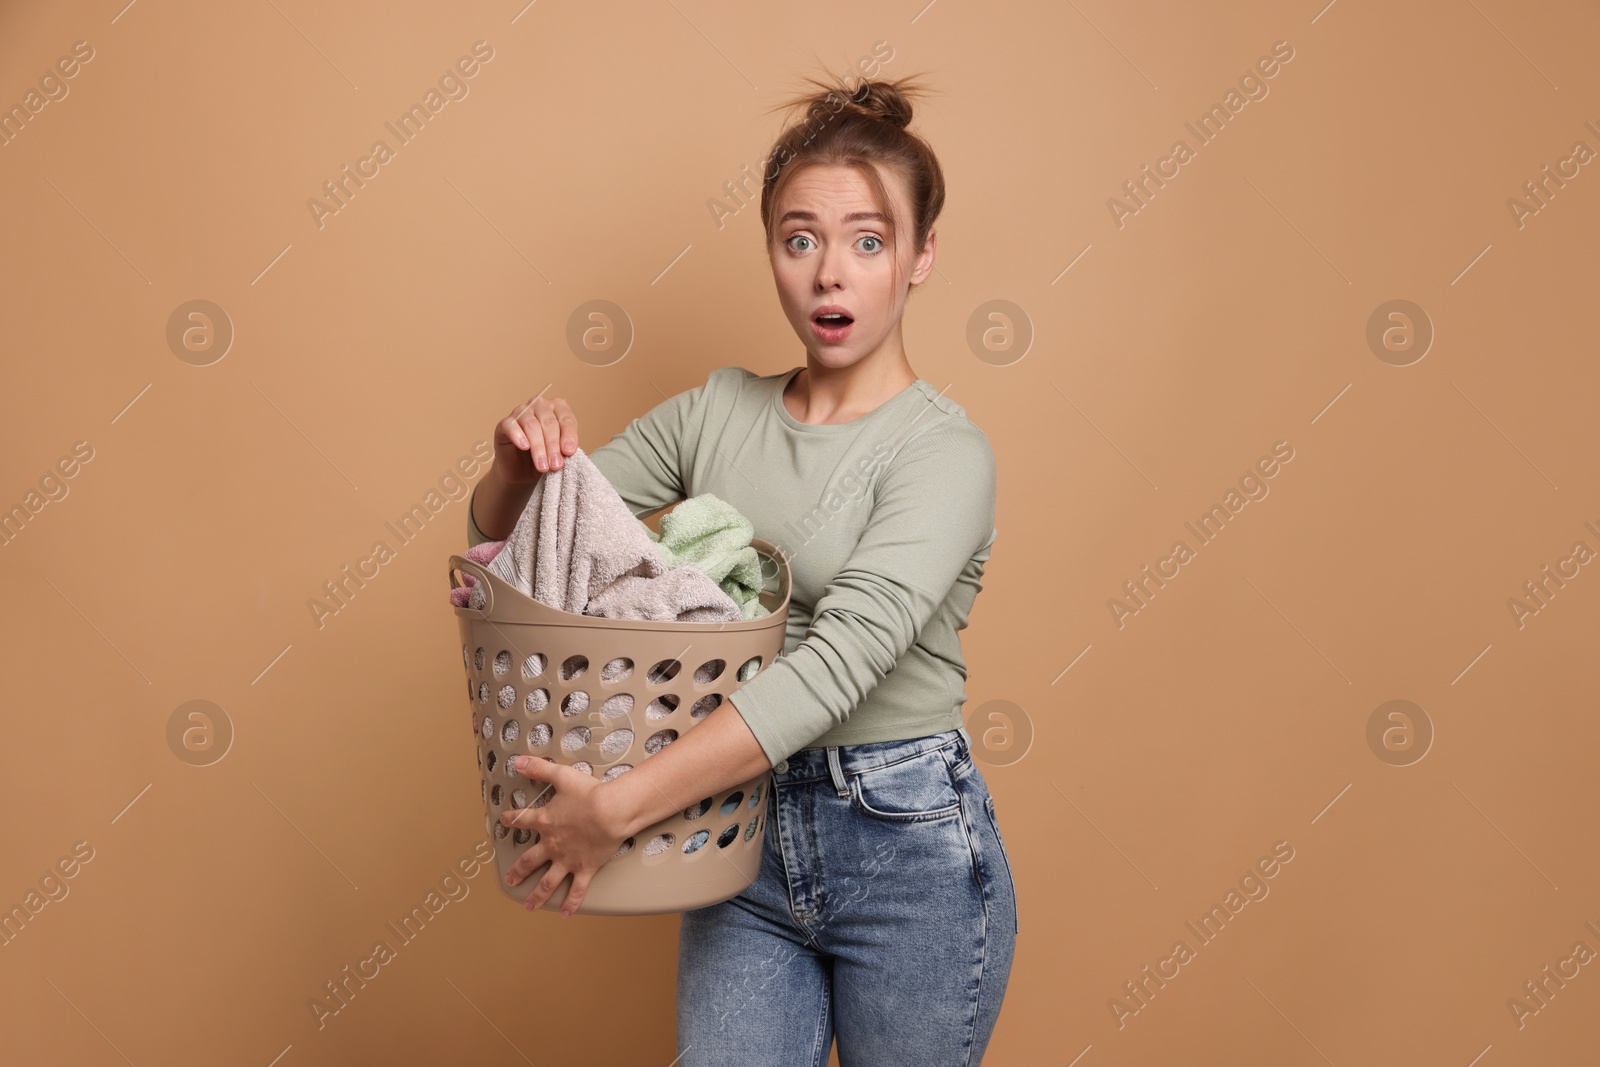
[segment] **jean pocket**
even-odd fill
[[[962,805],[942,751],[935,750],[890,765],[858,772],[850,777],[851,802],[858,810],[874,819],[895,823],[913,823],[937,821],[957,817]]]

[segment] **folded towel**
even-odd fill
[[[639,521],[581,447],[557,469],[542,475],[513,531],[486,566],[488,570],[536,600],[562,611],[613,618],[694,622],[738,621],[745,617],[743,608],[704,571],[688,565],[671,570],[643,523]],[[467,603],[481,607],[484,597],[474,584]]]
[[[759,617],[770,613],[758,600],[764,583],[760,556],[750,542],[755,533],[752,523],[729,504],[713,494],[705,493],[682,501],[660,520],[661,534],[644,528],[669,567],[693,566],[707,574],[740,606],[744,619]]]

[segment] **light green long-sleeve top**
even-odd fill
[[[773,764],[800,749],[920,737],[960,727],[967,673],[957,632],[965,628],[995,536],[996,465],[988,439],[959,405],[919,379],[873,411],[848,423],[815,425],[796,420],[781,401],[784,388],[800,368],[763,376],[738,366],[713,370],[704,384],[668,398],[588,455],[637,517],[701,493],[713,493],[751,520],[756,534],[783,549],[791,565],[792,593],[783,654],[729,696]],[[468,508],[469,546],[487,541]]]

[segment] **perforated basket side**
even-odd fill
[[[541,806],[540,786],[510,769],[511,757],[525,754],[554,759],[603,779],[627,772],[683,736],[748,680],[739,670],[752,661],[764,669],[783,651],[791,587],[787,561],[776,547],[759,539],[752,542],[776,570],[762,599],[772,614],[731,623],[680,623],[596,618],[549,609],[464,557],[451,557],[451,565],[487,584],[486,609],[457,608],[486,822],[501,873],[536,841],[536,830],[507,828],[498,821],[503,810]],[[590,914],[648,914],[702,907],[738,894],[759,871],[769,773],[721,790],[638,833],[597,873],[582,908]],[[517,886],[501,888],[519,902],[533,891],[543,867]],[[543,906],[555,910],[564,900],[568,881]]]

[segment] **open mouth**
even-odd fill
[[[852,323],[853,319],[845,314],[832,313],[814,316],[814,321],[820,325],[830,328],[841,328]]]

